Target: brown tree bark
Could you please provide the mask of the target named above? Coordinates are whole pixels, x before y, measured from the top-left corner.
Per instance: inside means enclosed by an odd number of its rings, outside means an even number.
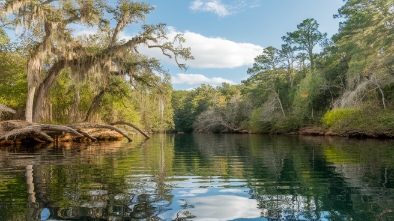
[[[150,136],[148,135],[140,129],[135,125],[131,123],[123,121],[118,121],[110,124],[113,125],[127,125],[134,128],[135,129],[145,136],[148,139],[150,139]]]
[[[97,107],[98,108],[101,101],[105,93],[105,91],[104,89],[100,91],[94,98],[91,105],[90,106],[87,113],[84,121],[87,122],[90,120],[91,116],[96,109],[97,111]]]
[[[47,97],[48,97],[49,91],[53,84],[56,82],[57,78],[61,71],[65,68],[65,64],[66,64],[65,60],[58,60],[48,71],[48,73],[45,79],[41,82],[36,91],[34,100],[33,109],[33,114],[32,116],[33,122],[38,122],[43,119],[42,118],[44,109],[44,102]]]

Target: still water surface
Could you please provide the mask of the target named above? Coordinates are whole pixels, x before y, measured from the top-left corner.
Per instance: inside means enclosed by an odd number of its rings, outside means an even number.
[[[290,137],[279,136],[247,135],[182,134],[178,135],[154,135],[152,139],[146,141],[140,136],[135,136],[132,143],[105,143],[89,145],[71,145],[56,147],[9,147],[0,149],[0,220],[196,220],[213,221],[217,220],[250,221],[277,220],[394,220],[394,141],[358,140],[350,140],[338,138]]]

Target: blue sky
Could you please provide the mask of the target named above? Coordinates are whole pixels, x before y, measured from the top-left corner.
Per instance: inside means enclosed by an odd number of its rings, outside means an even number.
[[[187,40],[186,45],[190,47],[195,60],[187,62],[188,68],[186,72],[180,70],[174,63],[163,58],[162,63],[172,76],[172,82],[174,89],[189,89],[197,87],[202,84],[219,85],[224,81],[233,84],[237,84],[248,77],[246,71],[254,62],[253,58],[260,54],[265,47],[272,46],[279,48],[282,43],[281,37],[288,32],[295,31],[299,23],[308,18],[315,18],[320,25],[319,30],[327,33],[329,37],[338,32],[339,20],[332,17],[343,4],[343,0],[177,0],[173,1],[153,0],[144,0],[156,8],[147,17],[146,24],[166,23],[169,28],[167,33],[171,36],[182,32]],[[133,35],[133,28],[126,30],[125,35]],[[151,54],[157,56],[156,52]]]

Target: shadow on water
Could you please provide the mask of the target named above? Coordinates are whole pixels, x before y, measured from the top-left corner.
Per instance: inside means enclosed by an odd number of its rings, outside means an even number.
[[[338,138],[297,137],[221,134],[192,134],[170,135],[159,134],[154,136],[148,141],[137,135],[132,143],[105,143],[85,145],[50,146],[32,147],[25,146],[0,148],[0,220],[253,220],[394,220],[394,141],[361,140],[351,140]]]

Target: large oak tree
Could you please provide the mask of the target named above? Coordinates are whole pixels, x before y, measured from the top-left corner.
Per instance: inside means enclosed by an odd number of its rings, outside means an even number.
[[[8,17],[19,34],[20,40],[24,43],[28,59],[27,68],[28,94],[26,104],[26,120],[30,122],[40,121],[45,110],[45,103],[50,89],[62,71],[67,70],[72,72],[75,76],[96,75],[108,76],[116,70],[117,74],[133,76],[133,72],[130,68],[130,58],[140,56],[136,46],[143,45],[149,48],[159,48],[163,54],[169,57],[173,57],[181,68],[185,68],[184,64],[178,63],[179,59],[191,59],[190,49],[182,46],[184,39],[180,34],[173,39],[168,39],[164,24],[150,25],[144,24],[145,16],[151,12],[154,8],[148,4],[126,0],[121,0],[114,4],[113,1],[95,0],[9,0],[3,5],[3,10],[8,13]],[[97,28],[100,33],[108,33],[108,41],[104,42],[99,50],[94,50],[77,36],[73,29],[78,26]],[[140,29],[138,34],[125,41],[119,39],[119,34],[132,24]],[[125,57],[129,58],[127,62],[123,62]],[[138,58],[134,62],[139,63]]]

